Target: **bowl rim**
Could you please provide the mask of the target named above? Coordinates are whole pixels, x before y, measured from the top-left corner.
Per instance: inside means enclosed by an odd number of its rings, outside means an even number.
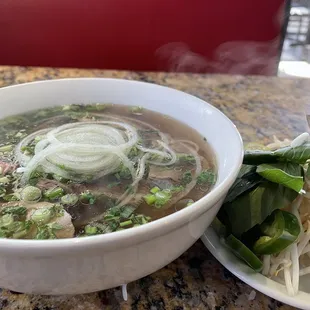
[[[243,142],[240,134],[234,123],[221,111],[209,103],[193,95],[170,87],[157,84],[134,80],[130,80],[113,78],[85,78],[66,78],[47,80],[43,80],[12,85],[0,88],[0,93],[10,89],[16,89],[29,86],[39,86],[42,84],[62,83],[64,81],[94,81],[103,80],[118,83],[139,84],[143,87],[144,86],[169,89],[183,96],[187,96],[193,100],[201,102],[206,105],[220,117],[224,118],[233,131],[238,142],[236,150],[237,154],[237,159],[233,165],[230,173],[213,189],[200,199],[188,207],[172,214],[141,226],[132,228],[127,230],[119,231],[108,234],[97,235],[80,238],[71,238],[44,240],[22,239],[0,239],[0,248],[13,251],[21,247],[26,248],[27,252],[35,249],[46,250],[51,250],[61,248],[72,249],[75,247],[95,247],[100,244],[115,243],[124,239],[129,240],[133,237],[144,235],[157,230],[163,229],[168,221],[174,224],[174,229],[177,227],[176,224],[183,223],[201,210],[202,205],[207,205],[203,211],[205,212],[213,206],[220,198],[222,193],[228,190],[233,183],[238,173],[242,163],[243,157]],[[174,230],[170,228],[169,231]]]

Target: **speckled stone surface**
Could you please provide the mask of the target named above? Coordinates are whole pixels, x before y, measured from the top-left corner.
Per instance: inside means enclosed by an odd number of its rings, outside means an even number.
[[[113,71],[17,67],[0,67],[0,87],[39,80],[61,78],[88,77],[107,77],[131,79],[161,84],[185,91],[212,103],[232,119],[240,131],[245,142],[269,142],[274,134],[280,138],[293,137],[307,129],[305,114],[310,112],[310,79],[289,79],[283,78],[210,75],[151,73],[144,73]],[[269,298],[257,292],[255,298],[251,300],[254,294],[252,288],[240,281],[217,262],[200,241],[199,241],[179,258],[169,265],[153,274],[128,285],[129,301],[123,302],[120,289],[112,289],[105,291],[91,294],[74,296],[37,296],[20,294],[4,290],[0,291],[0,309],[59,310],[79,309],[83,310],[116,309],[184,310],[191,309],[275,309],[284,310],[293,309]]]

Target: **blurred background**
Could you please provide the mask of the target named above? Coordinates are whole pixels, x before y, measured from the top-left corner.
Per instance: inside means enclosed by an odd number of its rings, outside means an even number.
[[[293,76],[310,77],[310,6],[310,0],[293,0],[291,4],[288,24],[279,66],[278,75],[281,76]]]
[[[66,0],[0,0],[0,65],[42,66],[110,69],[144,71],[218,73],[262,75],[297,76],[310,77],[309,63],[310,35],[310,0],[220,0],[216,1],[210,0],[90,0],[86,1]]]

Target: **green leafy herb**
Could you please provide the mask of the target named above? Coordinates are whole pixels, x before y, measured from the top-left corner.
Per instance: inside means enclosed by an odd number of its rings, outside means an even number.
[[[219,217],[223,223],[229,225],[234,235],[238,237],[256,225],[262,223],[274,210],[286,208],[297,196],[299,194],[292,190],[277,183],[268,182],[264,182],[250,192],[240,196],[231,202],[224,205],[220,211]]]
[[[304,182],[302,174],[302,169],[299,164],[289,163],[278,163],[276,164],[262,164],[257,167],[256,172],[266,179],[272,182],[280,184],[284,186],[292,189],[299,193],[302,188],[303,188]]]
[[[246,164],[255,165],[272,163],[283,162],[292,162],[298,164],[305,164],[308,159],[310,159],[310,141],[297,147],[287,147],[279,149],[275,151],[267,151],[253,150],[255,151],[250,150],[246,151],[244,155],[244,159],[243,163]]]
[[[186,171],[183,175],[181,179],[181,184],[184,186],[188,184],[192,181],[192,175],[191,171]]]
[[[197,179],[197,184],[202,185],[211,184],[215,184],[216,178],[214,172],[207,170],[201,172]]]
[[[263,182],[263,178],[258,174],[256,172],[256,166],[248,165],[242,165],[240,171],[236,180],[230,189],[225,199],[225,203],[230,202],[231,202],[239,196],[256,187],[261,183]]]
[[[52,239],[56,239],[55,231],[56,230],[52,225],[48,225],[48,224],[46,225],[41,225],[37,227],[37,233],[35,237],[35,239],[40,240]]]
[[[193,166],[196,162],[195,157],[193,155],[183,154],[179,154],[178,153],[177,158],[180,163],[188,164],[192,164]]]
[[[0,237],[5,238],[13,238],[17,239],[25,237],[29,231],[32,225],[32,221],[19,221],[14,218],[18,219],[18,217],[17,217],[11,213],[3,214],[0,218]]]
[[[22,206],[16,205],[17,206],[12,206],[6,207],[1,210],[1,215],[8,214],[10,214],[15,215],[19,217],[21,216],[25,216],[27,212],[27,208]]]
[[[5,201],[19,201],[20,199],[19,195],[17,194],[19,193],[12,193],[10,194],[4,195],[3,198]]]
[[[176,193],[180,192],[184,190],[184,186],[180,185],[176,186],[174,186],[168,189],[168,191],[169,189],[171,193]]]

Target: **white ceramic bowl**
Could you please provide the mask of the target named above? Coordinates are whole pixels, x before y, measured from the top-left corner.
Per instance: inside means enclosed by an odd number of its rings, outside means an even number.
[[[215,152],[218,166],[218,180],[213,190],[191,206],[171,215],[143,226],[109,234],[90,237],[58,240],[18,240],[0,239],[0,287],[20,292],[46,294],[74,294],[91,292],[106,289],[128,283],[156,271],[175,259],[191,246],[203,233],[216,215],[227,192],[237,176],[243,157],[242,141],[236,128],[230,120],[216,108],[197,98],[176,90],[152,84],[123,80],[94,78],[96,79],[70,79],[47,81],[18,85],[0,89],[0,117],[40,108],[63,104],[104,102],[140,106],[169,115],[189,125],[205,136]]]

